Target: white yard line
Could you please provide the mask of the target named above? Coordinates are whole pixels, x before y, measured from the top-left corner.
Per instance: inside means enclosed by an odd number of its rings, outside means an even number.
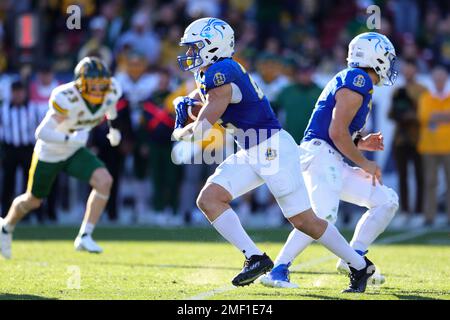
[[[396,243],[413,239],[423,235],[429,232],[436,231],[428,228],[421,228],[416,230],[406,232],[396,235],[384,238],[374,243],[375,244],[389,244]],[[203,300],[208,299],[218,294],[219,294],[237,289],[238,288],[232,285],[229,285],[221,287],[212,290],[200,293],[197,295],[187,298],[190,300]],[[328,261],[337,258],[334,254],[321,257],[294,265],[289,269],[292,271],[298,271],[303,268],[312,266],[320,264]]]

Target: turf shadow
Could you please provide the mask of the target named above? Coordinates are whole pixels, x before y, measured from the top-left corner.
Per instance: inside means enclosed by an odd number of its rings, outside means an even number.
[[[270,297],[274,299],[288,300],[293,298],[297,299],[312,300],[310,299],[332,300],[345,300],[345,299],[334,296],[321,295],[303,292],[294,292],[292,291],[284,293],[278,291],[273,293],[265,292],[260,292],[253,294],[245,294],[251,296],[255,296],[254,300],[255,299],[260,299],[262,298],[257,298],[262,296],[266,297]]]
[[[35,295],[23,294],[22,294],[1,293],[0,294],[0,300],[57,300],[57,298],[53,298]]]
[[[444,299],[439,299],[432,297],[421,295],[408,295],[396,294],[392,294],[396,297],[401,300],[442,300]]]

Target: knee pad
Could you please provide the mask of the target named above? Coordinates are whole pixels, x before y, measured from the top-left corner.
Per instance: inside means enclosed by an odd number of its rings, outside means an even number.
[[[281,170],[276,174],[265,177],[265,181],[269,189],[275,198],[282,198],[298,190],[302,186],[301,182],[302,177],[300,172],[291,173],[286,170]]]
[[[383,212],[385,212],[387,216],[391,219],[393,218],[395,214],[399,207],[399,199],[397,193],[392,189],[385,186],[381,186],[376,188],[370,199],[370,205],[371,203],[370,209],[377,207],[382,207],[384,208]]]

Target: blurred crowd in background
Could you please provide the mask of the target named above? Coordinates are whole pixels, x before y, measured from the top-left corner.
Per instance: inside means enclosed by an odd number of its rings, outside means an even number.
[[[123,87],[123,96],[117,105],[123,139],[119,147],[111,148],[106,138],[107,124],[102,124],[93,131],[89,145],[107,165],[115,181],[104,222],[174,224],[207,223],[195,207],[195,198],[207,177],[215,170],[215,165],[175,165],[171,158],[173,143],[170,138],[174,120],[172,100],[179,95],[185,95],[195,88],[192,74],[179,71],[176,57],[182,52],[178,44],[185,27],[195,19],[208,16],[222,18],[234,28],[236,40],[235,59],[245,66],[271,102],[286,129],[299,142],[324,83],[316,80],[320,75],[327,81],[337,72],[345,68],[348,43],[356,35],[367,30],[367,7],[374,4],[381,8],[381,29],[377,31],[388,36],[394,44],[400,59],[399,67],[402,78],[390,95],[390,110],[384,121],[392,121],[396,129],[386,152],[391,152],[395,169],[393,183],[400,195],[401,205],[398,224],[403,226],[411,223],[433,225],[439,217],[450,223],[450,120],[444,116],[450,114],[450,97],[447,86],[447,73],[450,68],[450,1],[388,0],[383,1],[327,0],[104,0],[2,0],[0,4],[0,97],[2,108],[0,115],[1,167],[1,211],[4,216],[14,196],[24,190],[34,142],[33,131],[48,109],[48,99],[53,88],[72,79],[74,66],[82,57],[95,55],[102,58]],[[89,188],[61,174],[43,208],[29,218],[41,222],[64,222],[80,218]],[[260,221],[261,226],[282,225],[282,215],[267,189],[262,188],[236,201],[236,210],[245,223]],[[72,4],[79,5],[82,14],[81,28],[69,30],[67,26],[67,7]],[[343,205],[341,223],[351,223],[355,208]],[[428,76],[430,85],[426,86],[416,81],[416,74]],[[446,186],[443,193],[439,185],[444,179]],[[410,162],[415,170],[408,173]]]

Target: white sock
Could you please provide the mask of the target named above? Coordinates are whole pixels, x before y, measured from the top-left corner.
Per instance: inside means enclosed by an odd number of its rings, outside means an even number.
[[[243,228],[236,213],[230,208],[224,212],[217,218],[212,222],[213,227],[229,242],[241,251],[247,258],[253,255],[261,255],[264,253],[258,249],[256,245],[251,239]]]
[[[344,237],[340,234],[336,227],[329,222],[325,231],[321,237],[317,241],[322,244],[331,251],[352,267],[358,270],[363,269],[366,265],[364,258],[357,253],[347,242]]]
[[[286,264],[290,263],[308,246],[314,241],[311,237],[298,230],[294,228],[291,232],[285,244],[276,259],[274,263],[275,267],[281,264]]]
[[[14,230],[15,226],[9,224],[5,222],[2,226],[1,226],[6,233],[12,233]]]
[[[94,224],[87,222],[88,223],[83,222],[80,228],[79,235],[87,234],[90,235],[93,233],[95,226]]]

